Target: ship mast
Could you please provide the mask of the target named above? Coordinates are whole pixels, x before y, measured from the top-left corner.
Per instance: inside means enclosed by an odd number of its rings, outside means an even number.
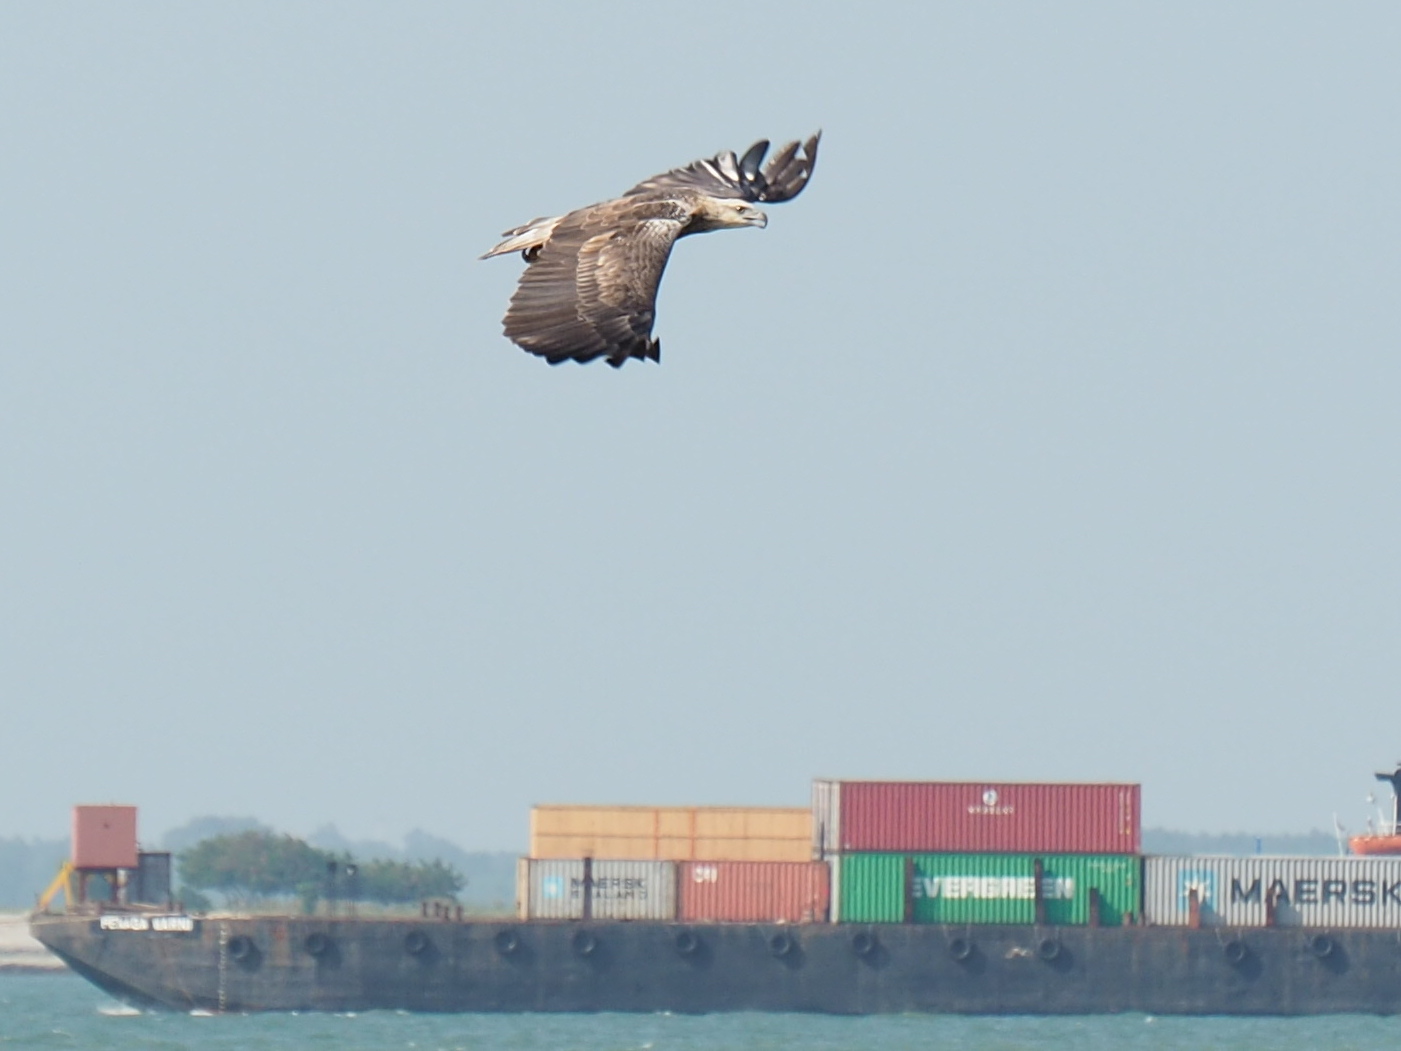
[[[1383,834],[1390,835],[1397,834],[1398,819],[1401,819],[1401,762],[1398,762],[1396,770],[1391,773],[1379,772],[1375,774],[1376,779],[1389,784],[1393,792],[1392,809],[1392,817],[1389,829],[1381,830]]]

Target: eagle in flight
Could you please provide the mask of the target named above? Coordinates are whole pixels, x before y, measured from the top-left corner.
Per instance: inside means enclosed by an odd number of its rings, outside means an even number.
[[[759,140],[740,157],[730,150],[647,179],[616,199],[582,208],[559,217],[539,218],[503,234],[505,239],[481,258],[520,251],[527,265],[503,320],[505,335],[523,349],[556,365],[566,360],[588,362],[603,356],[615,369],[631,358],[659,360],[661,343],[652,337],[657,289],[674,242],[682,236],[733,227],[766,226],[768,217],[755,204],[789,201],[804,189],[814,169],[820,132],[803,142],[789,142],[764,165],[769,141]]]

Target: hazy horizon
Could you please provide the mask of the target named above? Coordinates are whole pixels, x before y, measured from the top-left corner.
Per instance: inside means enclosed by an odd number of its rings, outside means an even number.
[[[206,836],[180,836],[180,843],[171,842],[173,838],[201,822],[228,823],[229,829],[207,833],[214,836],[246,827],[270,830],[278,834],[289,834],[328,849],[347,849],[362,856],[396,856],[404,853],[410,840],[417,835],[444,842],[468,853],[496,853],[523,856],[528,852],[528,828],[523,828],[520,841],[514,844],[492,845],[463,842],[421,827],[369,836],[348,834],[338,821],[324,821],[307,828],[291,828],[250,815],[204,815],[193,816],[168,828],[152,830],[139,820],[138,834],[143,850],[177,850]],[[1206,840],[1252,839],[1283,840],[1335,839],[1335,831],[1324,827],[1281,829],[1234,829],[1214,831],[1144,826],[1144,838],[1179,837]],[[45,843],[66,842],[66,834],[23,836],[0,829],[0,842],[19,839]]]

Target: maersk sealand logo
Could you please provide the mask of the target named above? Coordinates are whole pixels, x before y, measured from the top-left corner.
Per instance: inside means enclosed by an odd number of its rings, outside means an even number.
[[[1216,873],[1209,870],[1181,870],[1178,875],[1178,901],[1180,909],[1185,911],[1190,909],[1190,895],[1195,889],[1199,905],[1204,906],[1213,904],[1216,896]]]
[[[545,876],[541,881],[541,894],[544,899],[555,900],[564,898],[565,894],[564,878],[559,876]]]

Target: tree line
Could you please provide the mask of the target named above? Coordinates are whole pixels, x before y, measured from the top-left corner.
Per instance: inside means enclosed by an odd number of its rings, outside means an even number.
[[[247,901],[279,897],[298,897],[309,910],[322,900],[403,904],[431,898],[453,898],[464,888],[466,880],[454,867],[439,860],[407,862],[384,859],[358,860],[348,853],[319,849],[294,836],[263,830],[252,830],[206,838],[177,855],[183,895],[189,905],[198,905],[194,893],[216,892],[231,900]]]

